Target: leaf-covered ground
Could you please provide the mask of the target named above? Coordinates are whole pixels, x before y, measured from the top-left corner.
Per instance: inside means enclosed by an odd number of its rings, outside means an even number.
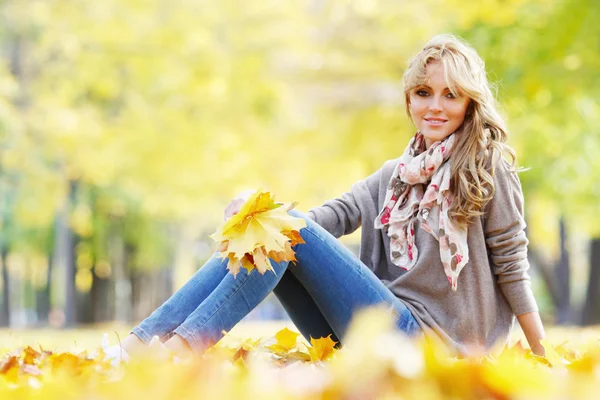
[[[311,345],[289,329],[273,330],[270,337],[241,329],[232,332],[218,345],[209,350],[202,358],[179,361],[162,352],[150,350],[146,356],[131,359],[129,363],[116,366],[106,359],[101,347],[101,331],[42,331],[37,341],[30,330],[27,335],[11,331],[0,332],[0,399],[135,399],[140,398],[163,399],[198,398],[323,399],[345,398],[350,399],[398,398],[439,399],[459,398],[476,399],[534,399],[597,398],[600,391],[600,330],[550,329],[545,358],[536,357],[518,344],[496,356],[459,359],[448,357],[444,350],[422,342],[410,341],[392,330],[387,314],[375,310],[362,314],[352,325],[343,349],[337,351],[329,338],[313,340]],[[116,344],[116,335],[112,334],[111,344]],[[60,343],[52,347],[47,343]]]

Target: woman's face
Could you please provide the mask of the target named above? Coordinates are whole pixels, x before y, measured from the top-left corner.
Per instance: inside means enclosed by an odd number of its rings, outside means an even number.
[[[427,65],[425,83],[412,89],[409,94],[409,108],[415,126],[424,136],[427,149],[436,141],[441,141],[457,130],[464,121],[467,108],[470,100],[465,96],[455,97],[449,89],[444,77],[444,65],[437,61]]]

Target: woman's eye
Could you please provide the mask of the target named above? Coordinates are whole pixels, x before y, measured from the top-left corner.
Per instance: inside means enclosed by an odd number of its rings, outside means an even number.
[[[416,94],[421,97],[426,97],[428,95],[427,91],[423,90],[418,90],[417,89]]]
[[[455,99],[457,97],[452,93],[451,92],[446,95],[446,96],[451,99]]]

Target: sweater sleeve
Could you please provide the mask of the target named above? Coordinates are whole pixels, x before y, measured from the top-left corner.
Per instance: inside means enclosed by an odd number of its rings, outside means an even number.
[[[365,213],[365,204],[369,203],[373,203],[373,198],[377,197],[383,167],[368,177],[355,183],[351,186],[350,191],[343,194],[339,197],[325,202],[322,206],[316,207],[308,211],[308,217],[312,219],[335,237],[338,238],[344,235],[350,234],[360,227]]]
[[[515,315],[519,315],[539,310],[531,289],[530,278],[528,273],[529,265],[527,257],[527,250],[528,240],[524,230],[526,226],[524,218],[524,202],[521,184],[516,172],[510,171],[508,163],[502,159],[496,167],[494,176],[495,192],[493,199],[489,202],[486,208],[484,230],[492,268],[503,293]]]

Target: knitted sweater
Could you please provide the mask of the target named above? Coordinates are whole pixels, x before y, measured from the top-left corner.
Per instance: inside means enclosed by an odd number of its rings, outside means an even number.
[[[374,228],[374,221],[382,207],[389,181],[398,160],[389,160],[377,171],[365,179],[352,184],[350,191],[309,211],[308,216],[336,237],[351,233],[362,225],[360,259],[410,310],[427,336],[439,337],[452,350],[464,356],[475,350],[491,351],[494,345],[505,345],[514,322],[515,316],[539,310],[529,284],[527,249],[528,241],[524,232],[525,224],[523,216],[523,196],[519,178],[515,172],[510,172],[506,161],[499,162],[494,173],[495,194],[484,210],[484,215],[468,225],[469,263],[465,265],[458,279],[457,292],[452,291],[441,264],[438,240],[422,229],[419,222],[415,224],[415,240],[420,254],[414,267],[408,272],[391,263],[390,255],[390,239],[384,231]]]

